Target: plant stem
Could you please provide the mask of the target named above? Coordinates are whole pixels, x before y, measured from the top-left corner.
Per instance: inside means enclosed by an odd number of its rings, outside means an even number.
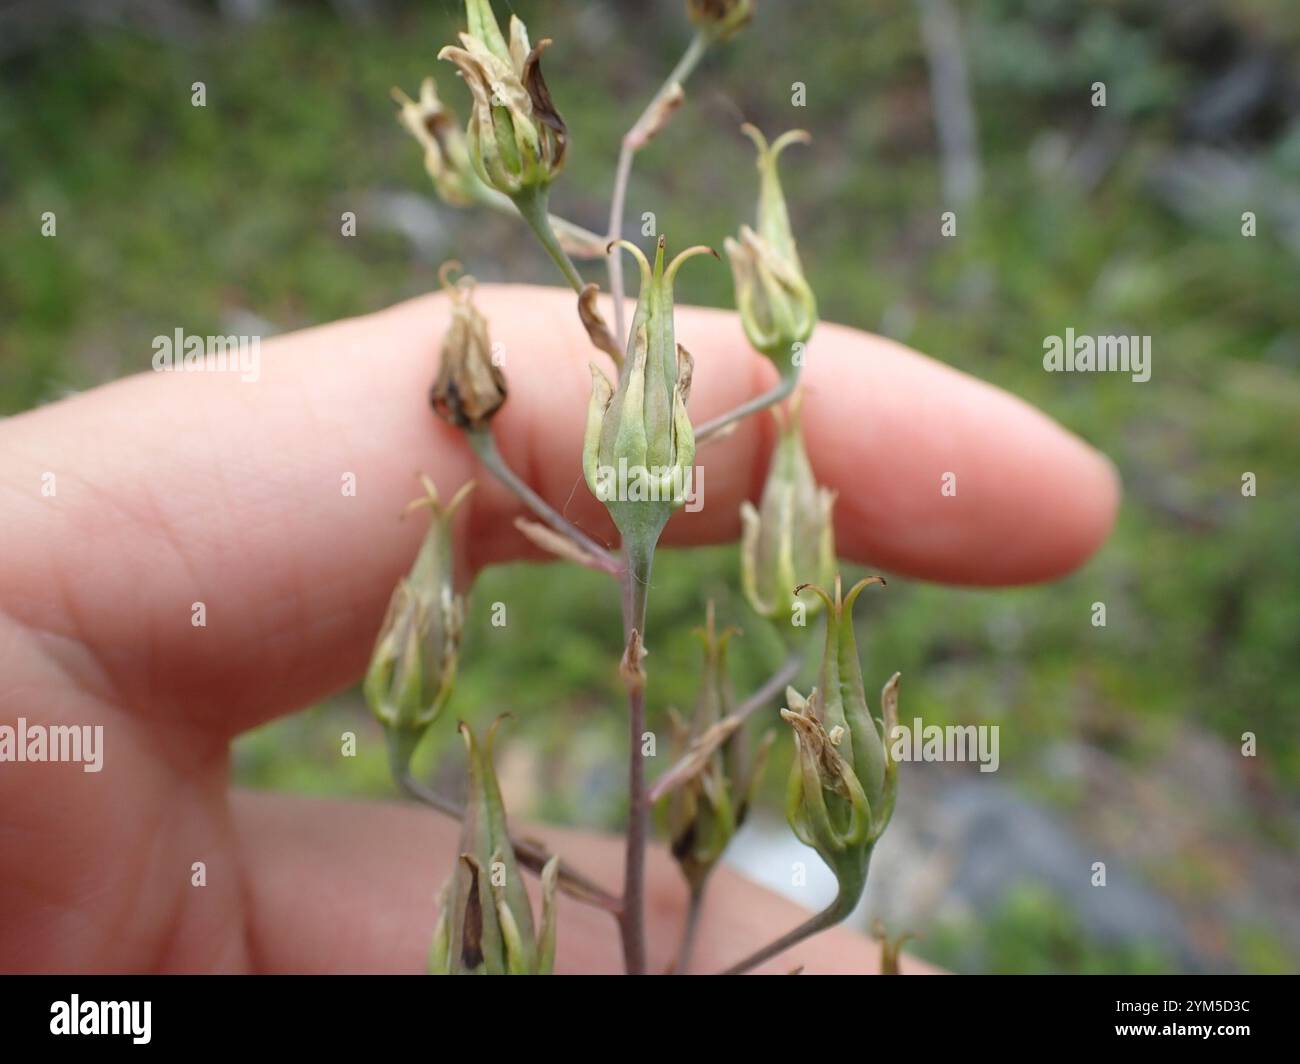
[[[548,504],[510,469],[499,452],[489,427],[469,430],[466,434],[472,448],[485,467],[514,493],[553,530],[571,540],[586,554],[591,556],[596,567],[611,574],[618,574],[622,569],[622,564],[614,554],[574,525]]]
[[[795,679],[802,665],[803,653],[793,650],[780,668],[756,691],[738,707],[701,736],[696,745],[686,751],[678,761],[658,778],[648,793],[647,802],[651,807],[666,795],[698,774],[707,763],[708,757],[731,736],[750,715],[767,705]]]
[[[645,727],[644,688],[629,689],[629,810],[625,844],[624,881],[620,922],[626,972],[630,975],[644,974],[646,968],[644,918],[644,872],[648,822],[648,808],[644,801],[644,760],[641,754],[641,735]]]
[[[717,435],[745,417],[768,408],[786,399],[794,390],[797,380],[794,373],[784,377],[769,391],[739,405],[727,413],[706,422],[695,430],[695,437],[697,445]]]
[[[566,236],[570,246],[565,250],[573,257],[591,259],[605,258],[606,239],[556,214],[548,214],[549,224],[563,247]],[[478,195],[479,201],[494,210],[514,216],[520,213],[513,201],[506,195],[480,183]],[[578,250],[579,244],[583,250]]]
[[[673,973],[677,975],[689,975],[689,968],[702,908],[702,903],[708,881],[707,877],[699,886],[691,889],[685,924]]]
[[[848,898],[841,891],[829,907],[781,937],[747,957],[721,974],[728,975],[740,975],[808,938],[841,922],[852,910],[856,904],[856,898]]]
[[[754,712],[768,704],[773,697],[784,692],[785,688],[796,678],[802,665],[804,656],[803,651],[793,650],[780,667],[764,684],[729,715],[743,721]]]
[[[645,725],[645,677],[640,660],[643,645],[649,587],[654,555],[654,541],[647,545],[630,541],[624,543],[623,612],[626,651],[623,671],[628,690],[629,715],[628,816],[625,844],[624,877],[620,925],[626,972],[630,974],[644,974],[646,969],[644,915],[644,873],[649,807],[645,800],[645,769],[641,746]]]
[[[672,90],[673,86],[683,84],[703,57],[708,47],[708,38],[702,33],[697,33],[668,77],[633,125],[622,139],[611,200],[608,241],[612,242],[621,238],[626,197],[634,156],[646,143],[646,132],[658,105]],[[615,317],[615,337],[621,347],[626,343],[623,272],[620,254],[616,249],[608,258],[609,279]]]
[[[567,253],[561,245],[553,229],[547,209],[548,193],[544,190],[534,190],[520,195],[513,200],[521,215],[536,235],[543,248],[557,265],[568,283],[576,293],[581,294],[584,284],[581,275]]]
[[[627,974],[641,974],[645,972],[644,889],[644,869],[649,807],[645,800],[645,770],[640,748],[645,724],[644,677],[629,677],[629,816],[626,837],[623,902],[620,924]],[[621,238],[626,196],[634,154],[644,145],[648,126],[660,101],[690,74],[708,49],[704,34],[697,34],[663,85],[622,140],[611,201],[608,238],[611,243]],[[654,551],[653,541],[644,551],[625,544],[624,599],[624,640],[631,649],[636,639],[644,641],[647,598]],[[622,261],[616,249],[607,257],[618,347],[624,346],[627,340]],[[633,663],[639,671],[639,660]]]
[[[578,900],[618,916],[622,902],[561,860],[558,870],[557,884],[561,890]],[[407,771],[398,775],[399,786],[410,797],[457,821],[463,817],[463,808],[416,781]],[[517,859],[532,872],[539,874],[552,855],[536,842],[510,838]]]

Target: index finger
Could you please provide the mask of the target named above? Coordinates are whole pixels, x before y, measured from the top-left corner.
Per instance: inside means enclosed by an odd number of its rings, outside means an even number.
[[[0,426],[0,483],[9,489],[7,563],[0,575],[0,602],[11,616],[37,632],[84,642],[127,707],[181,706],[195,720],[232,733],[336,690],[361,674],[393,584],[414,557],[422,526],[396,519],[426,471],[445,494],[472,477],[481,482],[461,518],[460,535],[475,566],[518,556],[526,550],[512,519],[524,511],[514,496],[483,473],[458,432],[434,419],[425,400],[448,315],[445,299],[432,295],[369,316],[293,334],[265,344],[257,382],[215,373],[142,374],[18,417]],[[1015,583],[1046,579],[1074,568],[1101,543],[1113,520],[1118,494],[1113,471],[1095,451],[1019,400],[891,342],[833,325],[821,325],[808,348],[804,424],[818,479],[839,493],[835,524],[841,556],[917,577],[969,583]],[[597,537],[612,538],[612,528],[578,472],[592,353],[567,291],[492,285],[476,296],[504,353],[511,396],[493,425],[503,455],[543,497]],[[739,503],[762,489],[771,420],[759,416],[697,454],[707,474],[704,507],[671,521],[666,540],[678,544],[735,539]],[[697,361],[690,413],[697,424],[760,392],[773,381],[771,366],[747,348],[734,314],[682,308],[677,335]],[[205,603],[206,628],[189,623],[194,602]],[[956,495],[942,492],[943,473],[956,474]],[[46,472],[58,478],[54,496],[40,491]]]

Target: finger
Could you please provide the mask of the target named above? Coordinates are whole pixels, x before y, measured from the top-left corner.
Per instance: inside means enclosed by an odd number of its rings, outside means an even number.
[[[234,814],[245,870],[249,946],[256,969],[267,972],[423,972],[437,914],[436,896],[451,869],[459,828],[444,818],[421,808],[377,803],[353,803],[251,793],[234,797]],[[723,867],[710,886],[694,954],[693,972],[720,971],[802,921],[808,913]],[[613,917],[561,895],[558,913],[557,972],[604,974],[623,972],[620,941]],[[664,972],[673,963],[685,915],[686,890],[668,855],[654,849],[649,854],[647,951],[649,971]],[[757,970],[783,974],[801,963],[809,973],[873,973],[879,970],[879,946],[843,925],[786,952]],[[621,840],[547,828],[543,837],[555,851],[613,891],[620,887]],[[905,974],[930,970],[923,964],[906,957]],[[535,914],[538,910],[536,882],[529,876]]]
[[[143,374],[13,419],[0,427],[0,483],[7,487],[7,563],[0,575],[0,605],[29,628],[49,635],[52,654],[74,645],[87,648],[121,702],[142,711],[182,711],[197,723],[231,734],[344,685],[360,674],[393,584],[414,556],[423,523],[397,520],[424,470],[447,495],[471,476],[481,480],[459,529],[475,565],[517,556],[524,548],[511,519],[522,510],[509,492],[479,472],[459,433],[432,418],[425,399],[447,318],[445,300],[432,296],[365,317],[291,335],[266,344],[255,383],[229,373]],[[893,343],[825,324],[809,348],[805,418],[814,467],[839,496],[837,531],[843,555],[914,575],[966,582],[1038,580],[1076,566],[1104,537],[1117,506],[1114,476],[1098,454],[1021,402]],[[591,353],[568,293],[511,286],[481,289],[478,298],[504,351],[511,396],[494,426],[504,455],[547,499],[597,536],[611,529],[578,474]],[[698,422],[723,412],[769,384],[772,368],[748,350],[733,314],[683,309],[678,338],[697,355],[691,414]],[[761,489],[769,431],[761,417],[699,452],[706,471],[704,506],[670,523],[670,542],[714,542],[736,536],[738,503]],[[940,494],[940,473],[957,473],[957,495]]]

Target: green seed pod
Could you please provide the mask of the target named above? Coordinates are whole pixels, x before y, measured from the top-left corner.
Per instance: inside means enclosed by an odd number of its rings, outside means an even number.
[[[725,41],[736,35],[752,20],[754,12],[754,0],[686,0],[687,14],[692,24],[716,41]]]
[[[755,143],[758,150],[757,166],[760,174],[757,231],[741,225],[738,241],[728,238],[725,244],[733,272],[737,306],[746,335],[754,349],[773,360],[784,378],[797,377],[802,361],[802,353],[817,321],[816,301],[800,263],[777,170],[778,155],[792,143],[806,143],[810,136],[803,130],[788,131],[769,146],[759,129],[748,123],[741,128]]]
[[[795,586],[807,583],[829,584],[835,573],[833,514],[835,492],[817,484],[803,444],[800,423],[801,398],[797,395],[786,418],[778,417],[778,438],[770,463],[759,510],[746,500],[741,506],[742,532],[741,544],[742,586],[748,602],[757,613],[772,620],[791,617]],[[821,608],[819,599],[808,604],[810,614]]]
[[[468,794],[462,824],[457,868],[440,896],[440,909],[429,957],[430,974],[550,974],[555,963],[555,898],[558,875],[558,857],[552,857],[542,869],[542,909],[540,926],[535,928],[532,911],[512,845],[492,758],[493,741],[501,721],[499,717],[489,730],[481,749],[467,724],[458,726],[466,745],[469,762]]]
[[[693,367],[691,355],[675,342],[673,316],[673,280],[680,266],[692,256],[713,251],[700,245],[683,251],[664,268],[665,240],[660,236],[653,268],[637,246],[623,240],[617,243],[633,252],[641,269],[641,291],[616,389],[593,364],[593,389],[584,444],[584,475],[591,490],[606,506],[626,541],[640,549],[652,549],[664,524],[690,493],[695,447],[693,430],[686,409]]]
[[[493,14],[489,0],[466,0],[468,31],[459,35],[463,47],[445,46],[438,57],[455,63],[472,94],[473,108],[467,131],[469,158],[483,183],[512,198],[544,191],[563,167],[568,139],[566,125],[554,106],[540,69],[540,56],[552,41],[545,39],[531,47],[525,25],[516,15],[511,17],[508,45]]]
[[[852,607],[863,588],[884,581],[875,576],[859,582],[842,598],[838,576],[833,599],[822,587],[810,587],[828,606],[826,644],[817,689],[805,700],[791,688],[786,693],[790,704],[781,714],[793,727],[797,754],[787,789],[786,815],[797,837],[817,851],[839,880],[841,901],[851,907],[864,888],[871,851],[891,818],[896,795],[896,763],[890,755],[888,738],[897,721],[897,673],[882,690],[882,718],[873,717],[867,706],[851,617]]]
[[[395,773],[404,775],[416,746],[451,696],[455,680],[464,612],[464,598],[456,592],[452,540],[452,515],[473,488],[473,481],[462,486],[445,508],[441,506],[434,484],[422,477],[426,497],[411,506],[428,506],[432,512],[430,525],[411,570],[395,587],[362,688],[369,707],[385,728]]]
[[[751,761],[748,755],[743,729],[738,729],[711,754],[702,770],[673,792],[668,799],[667,821],[672,852],[693,892],[700,890],[730,841],[746,818],[774,736],[768,734]],[[680,759],[692,745],[731,713],[733,696],[726,660],[727,641],[740,630],[732,627],[716,632],[713,602],[708,602],[706,626],[695,631],[704,645],[704,668],[700,691],[689,723],[672,714],[674,759]]]

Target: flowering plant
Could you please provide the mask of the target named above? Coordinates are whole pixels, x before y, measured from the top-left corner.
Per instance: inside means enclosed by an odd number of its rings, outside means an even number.
[[[496,724],[482,742],[462,723],[469,760],[469,792],[463,808],[446,802],[410,777],[411,753],[453,698],[464,594],[450,561],[451,513],[471,487],[463,484],[444,507],[433,484],[424,486],[432,518],[420,555],[395,590],[364,687],[367,699],[388,734],[394,777],[411,794],[462,820],[456,872],[442,893],[429,970],[440,973],[543,973],[552,967],[557,936],[553,896],[558,889],[610,912],[617,921],[628,973],[646,971],[644,869],[652,806],[663,803],[670,847],[690,891],[691,911],[675,970],[689,971],[692,938],[709,877],[747,814],[774,735],[770,731],[752,751],[746,723],[786,690],[780,717],[789,724],[796,755],[788,787],[787,816],[795,835],[824,859],[840,886],[831,907],[728,969],[738,974],[848,915],[863,894],[871,852],[893,813],[897,771],[886,742],[897,708],[897,675],[886,684],[876,713],[868,706],[852,623],[852,608],[873,577],[843,593],[835,562],[832,492],[817,483],[802,442],[797,383],[816,320],[816,299],[802,268],[777,170],[780,153],[809,137],[796,129],[769,140],[753,125],[741,127],[757,147],[757,221],[726,241],[740,319],[750,345],[777,369],[777,385],[710,422],[695,424],[688,408],[695,357],[675,340],[674,283],[685,260],[713,249],[690,246],[670,258],[662,235],[649,253],[621,237],[621,221],[632,161],[684,103],[684,81],[708,51],[740,33],[753,16],[753,0],[687,0],[695,35],[681,60],[622,141],[607,233],[600,237],[549,213],[549,188],[561,175],[571,134],[546,85],[539,60],[550,39],[534,44],[517,15],[503,32],[488,0],[465,0],[466,30],[438,56],[453,63],[472,94],[472,113],[463,131],[430,77],[415,100],[394,89],[401,122],[419,142],[437,194],[451,207],[489,206],[518,213],[562,272],[594,350],[614,363],[615,379],[595,359],[581,473],[621,535],[616,549],[594,540],[533,493],[504,461],[494,444],[490,421],[508,400],[508,380],[493,358],[488,323],[472,302],[472,281],[441,275],[454,304],[430,398],[435,414],[464,432],[484,468],[520,495],[539,520],[522,525],[531,540],[570,561],[607,573],[621,584],[624,619],[620,670],[627,692],[631,752],[623,889],[615,896],[509,829],[491,757]],[[691,497],[697,451],[747,417],[772,410],[780,430],[758,508],[744,503],[741,586],[754,612],[777,625],[790,652],[760,689],[735,706],[725,656],[734,628],[717,631],[712,602],[707,608],[702,686],[692,715],[673,719],[675,763],[649,786],[640,750],[646,726],[647,604],[657,544],[668,519]],[[825,607],[825,638],[819,680],[806,697],[790,687],[808,650],[805,619]],[[613,325],[599,311],[596,284],[584,280],[573,259],[607,258]],[[640,268],[639,300],[630,325],[625,321],[621,253],[631,253]],[[520,879],[525,869],[542,876],[543,911],[536,921]]]

